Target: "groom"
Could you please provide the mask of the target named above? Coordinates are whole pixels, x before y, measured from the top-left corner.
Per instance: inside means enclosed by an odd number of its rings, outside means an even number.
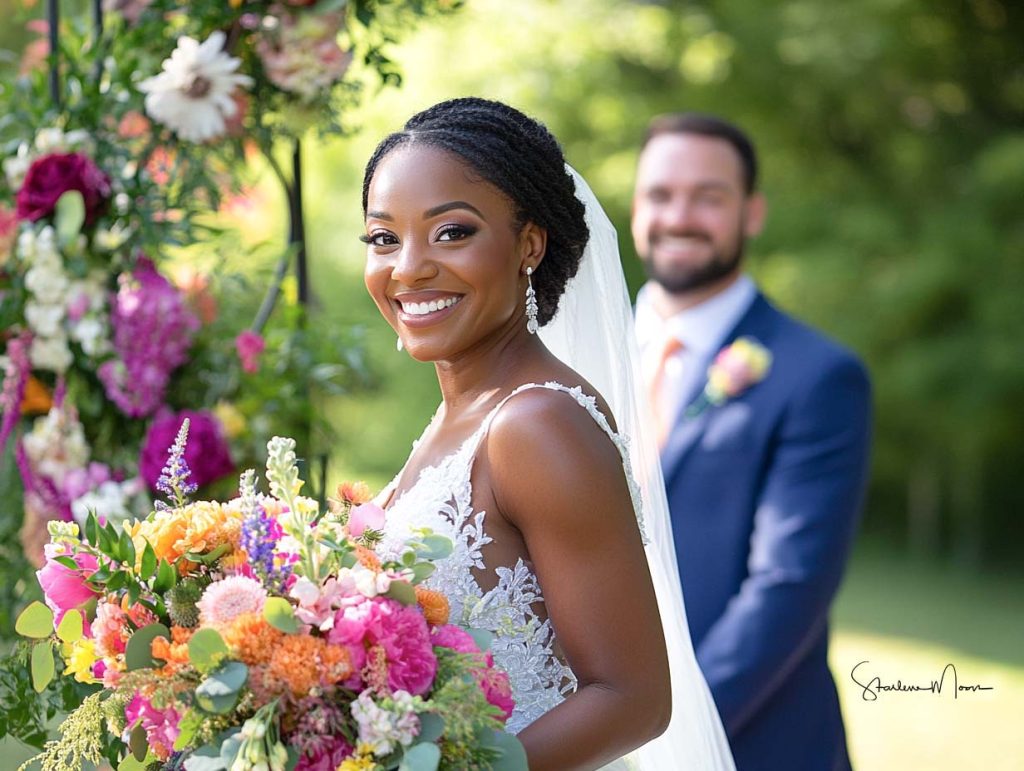
[[[870,387],[864,367],[851,353],[772,306],[742,269],[745,241],[759,233],[765,218],[765,202],[758,190],[755,148],[741,130],[718,118],[693,114],[663,115],[651,124],[638,162],[631,234],[650,279],[637,297],[636,327],[662,440],[662,462],[673,522],[675,545],[693,644],[727,732],[738,769],[821,771],[850,768],[836,688],[827,665],[829,607],[840,581],[862,503],[869,449]],[[741,345],[730,349],[711,385],[724,383],[727,393],[705,398],[709,364],[742,337]]]

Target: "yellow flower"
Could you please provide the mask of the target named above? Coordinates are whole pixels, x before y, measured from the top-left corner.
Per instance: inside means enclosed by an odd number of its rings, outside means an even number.
[[[708,371],[708,382],[705,393],[711,404],[718,404],[728,398],[733,398],[765,378],[771,366],[772,356],[770,352],[753,338],[742,337],[720,352]]]
[[[374,758],[372,746],[366,743],[359,743],[354,755],[344,761],[338,766],[337,771],[375,771],[378,767],[373,758]]]
[[[98,659],[95,649],[95,639],[83,637],[64,649],[66,665],[63,675],[73,674],[76,681],[84,683],[93,683],[97,682],[92,673],[92,667]]]
[[[226,436],[230,439],[235,439],[245,431],[247,424],[246,418],[242,413],[234,404],[222,400],[217,403],[212,410],[215,416],[223,428]]]

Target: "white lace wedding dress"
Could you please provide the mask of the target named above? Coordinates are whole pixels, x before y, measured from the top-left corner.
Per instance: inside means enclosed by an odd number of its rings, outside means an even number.
[[[380,552],[385,557],[397,558],[404,542],[419,529],[426,528],[453,540],[453,554],[438,563],[437,569],[424,585],[447,594],[451,605],[450,623],[487,631],[493,634],[492,650],[496,664],[508,673],[516,706],[506,729],[515,734],[557,705],[576,688],[576,679],[568,665],[555,655],[555,637],[550,620],[537,615],[544,598],[536,577],[521,558],[511,567],[495,567],[497,584],[487,590],[478,583],[474,571],[485,571],[480,549],[491,540],[486,531],[486,512],[473,510],[471,476],[475,454],[495,415],[510,398],[527,389],[543,388],[566,393],[588,412],[621,452],[635,508],[639,508],[639,492],[631,473],[626,440],[612,430],[593,397],[555,382],[521,385],[494,407],[477,430],[454,452],[422,470],[415,482],[394,500],[387,512]],[[379,501],[388,501],[401,474],[380,494]]]

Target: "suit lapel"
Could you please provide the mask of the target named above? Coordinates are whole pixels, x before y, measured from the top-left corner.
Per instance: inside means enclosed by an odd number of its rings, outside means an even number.
[[[685,407],[676,421],[661,453],[661,462],[666,483],[670,482],[684,460],[703,434],[715,409],[711,406],[696,417],[685,417]],[[751,305],[726,337],[721,347],[727,347],[739,337],[746,335],[759,339],[763,344],[768,345],[767,335],[770,325],[771,316],[775,311],[759,291]],[[702,393],[706,385],[707,380],[706,375],[700,381],[697,390],[689,396],[685,403],[689,405]]]

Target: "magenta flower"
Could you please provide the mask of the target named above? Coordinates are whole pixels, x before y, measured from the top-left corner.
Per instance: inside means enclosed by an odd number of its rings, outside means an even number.
[[[58,200],[62,194],[71,190],[78,190],[84,198],[87,225],[93,223],[102,212],[111,194],[111,185],[108,177],[90,158],[79,153],[53,153],[39,158],[29,167],[22,185],[17,194],[17,212],[20,219],[34,221],[52,215]]]
[[[98,374],[108,397],[129,417],[144,417],[150,415],[162,404],[171,373],[187,360],[193,337],[201,323],[189,309],[181,292],[160,275],[150,259],[140,258],[131,274],[121,274],[120,285],[112,310],[113,342],[117,357],[100,365]]]
[[[198,487],[207,484],[233,472],[235,467],[230,455],[230,451],[219,422],[210,412],[185,410],[175,414],[168,410],[158,415],[151,424],[144,441],[139,461],[139,473],[150,489],[156,492],[168,452],[174,443],[184,419],[188,418],[190,422],[188,438],[184,451],[184,461],[191,473],[191,479]]]
[[[265,341],[260,334],[252,330],[245,330],[238,335],[235,340],[236,350],[243,369],[246,373],[255,374],[259,369],[259,358],[265,349]]]
[[[362,536],[366,529],[379,530],[383,528],[386,516],[385,511],[379,506],[370,502],[355,507],[350,512],[347,526],[350,535],[354,538],[358,538]]]
[[[44,547],[45,565],[35,573],[43,590],[45,602],[56,613],[55,625],[59,624],[67,610],[79,608],[91,600],[99,596],[86,582],[83,573],[90,573],[98,569],[98,562],[94,556],[86,554],[72,554],[65,544],[49,543]],[[73,570],[55,561],[57,556],[72,556],[79,570]]]
[[[403,605],[394,600],[379,597],[339,610],[336,615],[334,627],[327,636],[330,643],[348,645],[352,656],[352,666],[365,659],[365,650],[377,645],[383,650],[387,673],[387,686],[393,691],[404,690],[414,695],[422,695],[430,688],[437,670],[437,660],[433,652],[429,629],[423,616],[416,607]]]
[[[134,725],[136,721],[140,721],[147,734],[147,742],[158,758],[165,759],[170,756],[174,743],[180,732],[178,727],[181,716],[172,705],[162,710],[156,709],[151,702],[137,692],[124,709],[128,727]]]

